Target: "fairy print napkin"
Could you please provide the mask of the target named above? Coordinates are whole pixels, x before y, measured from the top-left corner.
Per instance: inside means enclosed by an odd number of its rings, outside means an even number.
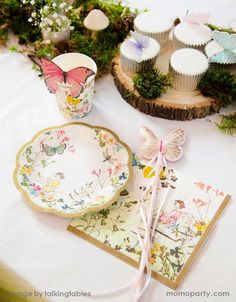
[[[192,179],[172,169],[168,169],[162,172],[158,198],[162,198],[163,194],[166,194],[166,201],[159,217],[158,227],[155,231],[154,244],[151,250],[150,262],[152,270],[152,276],[169,287],[175,289],[186,275],[187,270],[204,243],[208,235],[230,199],[230,196],[206,183]],[[103,209],[97,212],[91,212],[81,217],[74,218],[67,229],[132,265],[138,267],[141,249],[137,241],[136,231],[138,229],[141,234],[143,230],[139,210],[139,205],[138,201],[142,198],[144,199],[145,207],[148,207],[151,196],[151,191],[148,186],[151,177],[153,177],[149,167],[134,153],[132,164],[134,171],[133,179],[127,189],[121,192],[120,197],[108,208]]]

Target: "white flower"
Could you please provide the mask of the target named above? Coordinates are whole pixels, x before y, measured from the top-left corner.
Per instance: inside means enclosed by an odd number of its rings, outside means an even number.
[[[31,0],[30,3],[32,5],[36,4],[35,3],[35,0]]]
[[[32,17],[36,17],[36,12],[32,12],[31,15]]]
[[[57,6],[55,2],[52,4],[53,8],[56,8]]]
[[[25,4],[28,2],[26,0],[22,0],[22,3]]]
[[[67,17],[63,15],[62,17],[61,17],[63,21],[67,20],[68,18]]]
[[[59,17],[57,16],[59,15],[55,12],[52,16],[55,18]]]
[[[46,30],[47,32],[51,32],[51,28],[49,27],[47,27]]]
[[[51,20],[49,20],[48,23],[49,25],[53,25],[53,21]]]
[[[49,39],[45,41],[46,44],[50,44],[51,42]]]
[[[70,5],[68,8],[68,10],[71,10],[73,7]]]
[[[60,19],[58,19],[60,18],[56,19],[56,23],[60,26],[62,24]]]
[[[74,26],[70,26],[70,30],[74,30]]]
[[[49,21],[51,21],[47,18],[43,18],[41,19],[45,24],[49,24]]]
[[[28,21],[29,22],[31,23],[33,20],[32,18],[29,18]]]
[[[60,9],[63,9],[64,7],[64,3],[61,3],[59,6]]]
[[[44,7],[44,11],[47,11],[49,8],[46,4]]]

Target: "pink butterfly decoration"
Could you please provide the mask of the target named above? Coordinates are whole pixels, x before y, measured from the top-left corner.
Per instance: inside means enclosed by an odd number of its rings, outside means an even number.
[[[183,150],[181,146],[185,143],[187,135],[184,129],[179,129],[172,131],[163,139],[158,139],[151,130],[146,127],[140,127],[140,153],[142,157],[148,160],[152,159],[160,153],[164,156],[166,160],[171,161],[176,161],[181,158],[183,154]]]
[[[46,84],[50,92],[55,94],[58,88],[58,84],[65,83],[71,86],[70,91],[70,95],[73,97],[78,97],[83,90],[85,84],[87,80],[90,76],[94,75],[94,72],[90,69],[86,67],[77,67],[72,69],[68,71],[64,71],[56,64],[50,60],[43,58],[39,58],[30,55],[29,58],[40,67],[43,76]]]
[[[207,22],[210,16],[210,14],[208,13],[188,13],[190,14],[186,14],[183,18],[183,22],[184,21],[191,24],[199,24],[197,25],[203,24]]]

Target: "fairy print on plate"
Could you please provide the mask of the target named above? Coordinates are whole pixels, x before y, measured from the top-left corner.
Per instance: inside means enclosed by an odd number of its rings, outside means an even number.
[[[110,130],[100,127],[93,126],[83,123],[69,123],[61,126],[48,128],[43,130],[34,136],[32,140],[21,148],[17,155],[16,168],[14,174],[14,180],[17,187],[24,195],[31,205],[42,211],[51,212],[57,215],[67,217],[75,217],[90,211],[101,209],[107,206],[114,201],[127,184],[131,176],[131,166],[130,151],[127,145],[120,141],[118,137]]]

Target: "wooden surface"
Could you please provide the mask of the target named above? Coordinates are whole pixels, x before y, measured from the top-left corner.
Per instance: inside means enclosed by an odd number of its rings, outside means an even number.
[[[150,100],[144,98],[134,89],[132,79],[123,72],[120,65],[119,57],[117,57],[113,60],[112,69],[112,73],[116,87],[124,99],[132,106],[147,114],[172,120],[191,120],[195,118],[202,118],[220,111],[220,104],[215,100],[209,97],[203,97],[199,90],[188,92],[179,91],[174,89],[169,90],[158,99]],[[156,65],[161,71],[167,73],[169,68],[169,59],[170,55],[173,50],[172,42],[170,41],[162,51],[159,56]]]

